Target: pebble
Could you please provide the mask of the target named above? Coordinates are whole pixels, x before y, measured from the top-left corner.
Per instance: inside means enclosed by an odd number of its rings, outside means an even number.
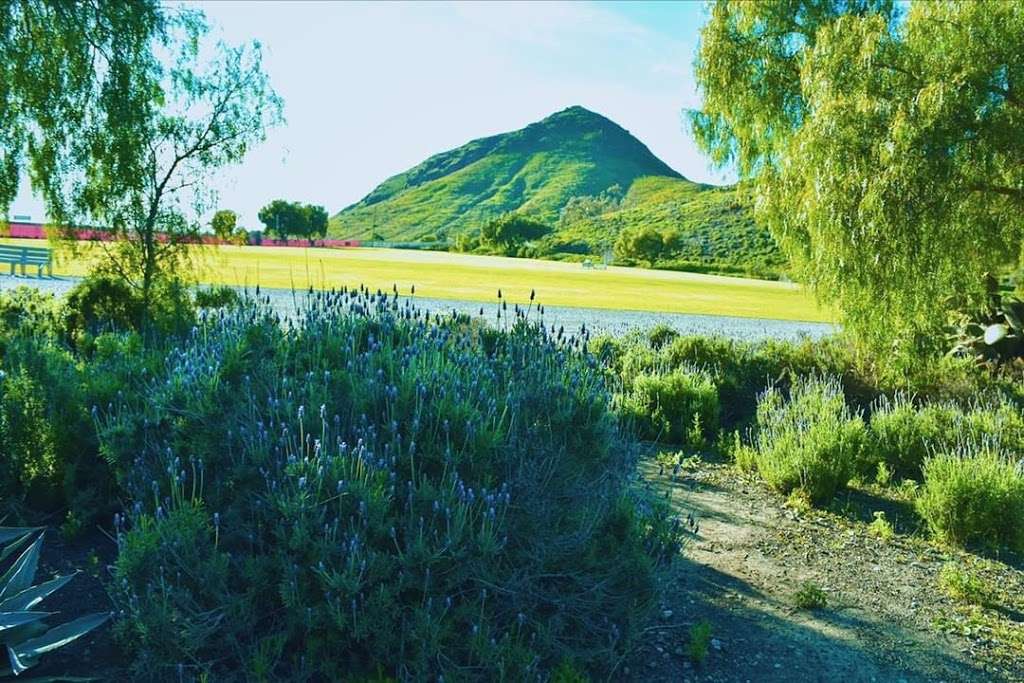
[[[670,619],[673,615],[673,611],[669,609],[665,609],[662,613],[662,620],[666,620]]]

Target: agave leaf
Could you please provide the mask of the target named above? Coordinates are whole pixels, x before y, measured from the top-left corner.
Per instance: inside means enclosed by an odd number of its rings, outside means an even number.
[[[4,561],[14,553],[20,551],[23,546],[30,540],[33,529],[15,529],[12,531],[24,531],[26,532],[15,536],[13,540],[7,543],[7,544],[0,553],[0,562]],[[1,544],[6,541],[0,541]]]
[[[78,572],[58,577],[27,589],[0,601],[0,612],[30,609],[47,597],[67,584]]]
[[[26,611],[14,611],[10,612],[0,612],[0,639],[4,636],[6,631],[32,622],[40,620],[52,614],[48,612]]]
[[[47,625],[42,621],[34,621],[19,626],[15,626],[0,633],[0,643],[19,643],[31,638],[39,636],[47,631]]]
[[[1019,331],[1024,330],[1024,302],[1018,300],[1004,301],[1003,312],[1005,317],[1012,328]]]
[[[991,346],[996,344],[1007,336],[1009,330],[1007,326],[1003,324],[994,324],[987,327],[984,334],[984,340],[987,345]]]
[[[12,596],[30,587],[36,571],[44,535],[40,535],[18,558],[15,562],[0,579],[0,599]]]
[[[15,540],[19,540],[37,530],[35,527],[0,527],[0,544],[4,544]]]
[[[981,337],[984,333],[984,327],[978,323],[972,322],[964,326],[964,332],[968,335],[974,337]]]
[[[33,666],[38,662],[30,658],[26,658],[20,655],[9,645],[7,648],[12,671],[16,677]]]
[[[41,636],[20,643],[15,646],[17,657],[23,660],[37,658],[41,655],[70,643],[101,625],[110,618],[111,613],[97,613],[78,618],[70,622],[54,627]]]

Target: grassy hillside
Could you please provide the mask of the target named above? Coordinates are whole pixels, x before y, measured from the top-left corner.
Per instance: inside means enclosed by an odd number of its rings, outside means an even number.
[[[398,241],[449,241],[478,234],[482,225],[504,213],[515,211],[552,226],[552,234],[520,255],[559,259],[595,257],[610,249],[622,230],[648,227],[676,236],[675,245],[658,259],[658,268],[773,276],[783,269],[784,261],[769,233],[755,225],[748,207],[740,203],[733,188],[721,188],[693,183],[671,169],[630,133],[608,119],[580,107],[571,107],[517,131],[483,138],[432,157],[408,171],[387,179],[359,202],[338,213],[330,221],[329,232],[333,237]],[[600,197],[615,201],[590,203],[599,208],[569,220],[562,211],[572,200]]]
[[[659,267],[726,272],[739,272],[763,275],[783,270],[785,261],[769,232],[754,223],[749,207],[739,199],[734,189],[699,185],[680,178],[660,177],[644,177],[634,181],[619,208],[565,225],[544,240],[542,249],[552,254],[567,253],[599,253],[612,246],[619,233],[624,229],[651,227],[662,232],[674,231],[679,234],[678,247],[660,263]]]
[[[329,231],[332,236],[368,239],[374,232],[389,240],[419,240],[425,237],[452,238],[459,233],[478,230],[481,223],[509,211],[521,211],[553,225],[569,197],[597,194],[616,184],[628,189],[637,177],[656,175],[686,180],[651,153],[642,143],[614,122],[580,107],[571,107],[517,131],[476,140],[456,149],[433,156],[407,172],[389,178],[360,201],[331,218]]]

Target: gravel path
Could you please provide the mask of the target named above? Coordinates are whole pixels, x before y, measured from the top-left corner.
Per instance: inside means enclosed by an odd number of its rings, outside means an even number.
[[[833,333],[838,329],[831,324],[717,316],[631,311],[545,306],[544,321],[546,325],[562,326],[569,332],[576,332],[584,323],[591,333],[621,335],[632,329],[645,330],[664,323],[682,334],[720,335],[736,339],[753,341],[764,339],[797,340],[803,338],[817,339]],[[0,274],[0,291],[25,285],[58,295],[63,294],[78,281],[72,278],[56,278],[12,277]],[[432,312],[448,312],[455,310],[461,313],[478,314],[483,307],[486,320],[495,320],[496,304],[481,304],[472,302],[432,299],[416,297],[415,304]],[[295,293],[289,290],[264,290],[260,293],[270,297],[272,305],[283,315],[289,315],[303,298],[303,292]]]
[[[664,577],[661,619],[649,629],[651,636],[627,663],[630,681],[808,681],[856,683],[1024,681],[1024,614],[1024,573],[1019,565],[981,558],[962,551],[935,547],[915,531],[907,512],[894,503],[853,491],[835,505],[842,513],[819,509],[801,514],[785,508],[783,499],[726,463],[704,461],[674,477],[651,458],[641,462],[641,472],[652,495],[668,496],[681,516],[692,514],[699,523],[681,557]],[[987,579],[1004,590],[998,607],[985,610],[958,605],[939,589],[938,572],[948,561],[963,566],[983,566]],[[707,620],[714,636],[704,665],[694,665],[685,654],[690,625]],[[827,607],[810,610],[795,609],[794,594],[806,581],[820,588],[827,597]],[[897,535],[886,542],[867,532],[867,520],[880,508],[896,523]]]

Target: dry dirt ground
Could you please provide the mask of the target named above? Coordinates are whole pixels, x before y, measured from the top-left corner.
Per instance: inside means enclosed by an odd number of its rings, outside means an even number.
[[[865,681],[1024,681],[1024,567],[1018,558],[987,558],[929,543],[910,505],[857,490],[843,495],[828,511],[787,509],[784,499],[727,463],[699,461],[675,475],[649,457],[641,463],[642,480],[650,495],[668,497],[678,515],[692,515],[697,526],[679,560],[665,573],[659,619],[647,631],[640,647],[623,662],[616,676],[637,681]],[[971,572],[992,589],[992,601],[985,607],[955,601],[940,588],[939,573],[948,562]],[[713,635],[704,662],[697,664],[687,652],[692,625],[707,621]],[[794,595],[808,583],[824,592],[826,607],[798,610]],[[896,536],[885,541],[872,534],[868,523],[879,509],[894,523]]]

